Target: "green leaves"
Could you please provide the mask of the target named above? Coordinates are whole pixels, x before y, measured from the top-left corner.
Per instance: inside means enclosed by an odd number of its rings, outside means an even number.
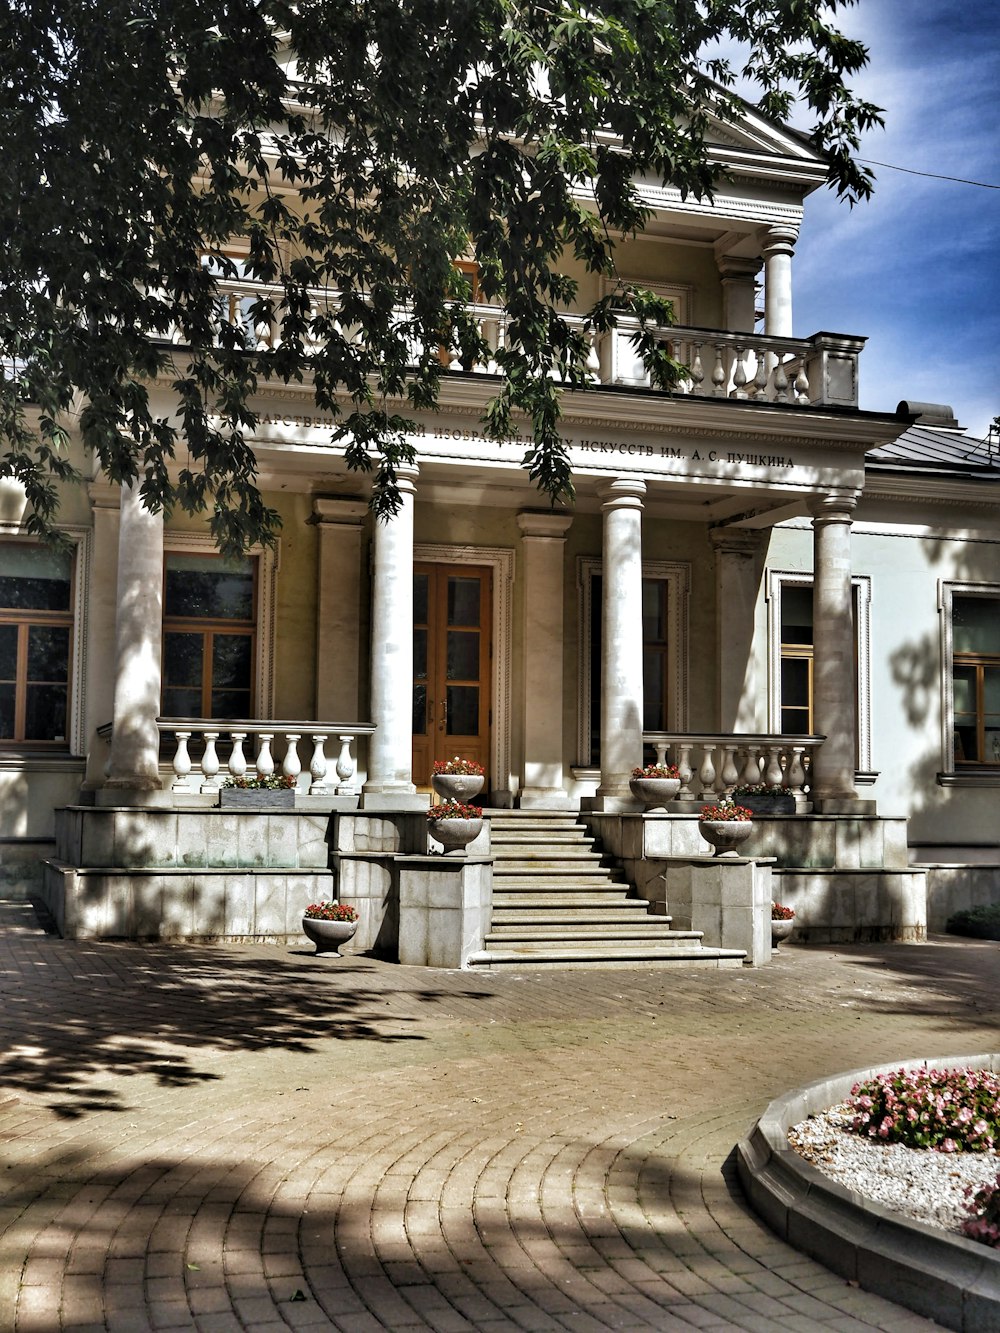
[[[396,469],[412,459],[406,410],[433,410],[450,357],[465,369],[490,361],[502,375],[485,428],[508,439],[528,419],[528,472],[553,503],[572,496],[569,463],[559,435],[561,393],[587,384],[591,339],[626,313],[638,322],[633,340],[656,385],[670,387],[678,374],[660,329],[670,313],[632,290],[570,319],[580,271],[613,279],[617,239],[641,230],[648,216],[633,184],[643,174],[700,199],[710,196],[714,178],[705,153],[713,115],[736,116],[741,105],[724,91],[740,73],[758,82],[765,111],[785,115],[796,98],[815,111],[814,141],[829,156],[831,185],[852,200],[870,192],[870,175],[852,160],[860,131],[878,121],[877,109],[852,97],[844,80],[864,65],[865,50],[830,27],[819,0],[559,0],[544,6],[512,0],[240,0],[224,7],[194,0],[10,0],[0,20],[0,121],[6,130],[0,205],[0,472],[23,482],[35,532],[52,528],[59,487],[73,477],[66,431],[74,412],[86,447],[112,480],[138,480],[150,506],[212,512],[212,530],[226,553],[273,536],[278,520],[256,490],[253,396],[270,384],[302,384],[331,416],[349,466],[373,475],[375,511],[385,517],[397,507]],[[503,344],[493,348],[470,301],[506,310]],[[478,290],[455,274],[462,259],[478,264]],[[727,61],[713,45],[721,38],[738,52]]]

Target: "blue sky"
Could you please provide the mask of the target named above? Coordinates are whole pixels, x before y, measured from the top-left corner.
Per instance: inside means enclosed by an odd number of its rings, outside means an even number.
[[[1000,410],[1000,190],[923,178],[875,166],[876,190],[872,201],[850,209],[826,189],[809,197],[795,261],[794,329],[799,337],[822,330],[868,336],[861,360],[860,406],[873,410],[893,410],[900,398],[951,403],[960,423],[981,436]],[[870,47],[870,65],[853,83],[863,96],[885,108],[886,128],[865,134],[861,156],[916,170],[1000,184],[1000,11],[995,0],[959,4],[954,0],[861,0],[858,6],[838,12],[838,26]]]

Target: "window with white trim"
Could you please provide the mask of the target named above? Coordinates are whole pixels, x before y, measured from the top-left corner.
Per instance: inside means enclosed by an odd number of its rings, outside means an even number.
[[[769,728],[777,735],[815,735],[813,712],[813,574],[772,570],[768,579],[770,666]],[[869,772],[871,764],[870,666],[869,661],[871,579],[864,575],[854,575],[852,579],[852,601],[855,659],[856,765],[858,772]]]
[[[687,700],[687,597],[690,572],[685,564],[642,562],[643,677],[643,731],[681,730],[686,724]],[[580,559],[579,572],[581,644],[579,682],[580,719],[578,751],[582,767],[594,767],[600,765],[602,586],[601,560],[589,557]]]
[[[33,543],[4,542],[0,571],[0,744],[50,748],[69,746],[70,686],[73,664],[74,612],[74,556]]]
[[[956,584],[942,584],[941,606],[943,638],[944,730],[945,771],[972,776],[1000,768],[1000,589],[995,585]]]
[[[168,717],[245,718],[254,716],[253,680],[254,676],[256,613],[256,561],[249,557],[229,562],[216,555],[168,552],[165,561],[161,714]]]

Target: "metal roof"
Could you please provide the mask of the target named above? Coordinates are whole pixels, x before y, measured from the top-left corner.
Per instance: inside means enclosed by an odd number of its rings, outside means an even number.
[[[894,442],[876,447],[867,452],[867,463],[897,470],[946,472],[958,477],[980,477],[991,480],[1000,480],[1000,441],[970,437],[964,429],[922,425],[919,421],[909,426]]]

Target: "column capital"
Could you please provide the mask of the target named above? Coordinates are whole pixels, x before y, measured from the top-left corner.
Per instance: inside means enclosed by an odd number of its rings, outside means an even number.
[[[799,231],[797,226],[789,224],[771,226],[765,233],[761,245],[762,253],[766,256],[777,254],[792,254],[798,239]]]
[[[845,495],[829,495],[809,500],[809,509],[815,523],[834,522],[851,523],[860,496],[856,491]]]
[[[551,539],[565,540],[565,535],[574,519],[572,514],[548,511],[527,511],[519,511],[516,517],[518,526],[521,531],[523,539]]]
[[[716,551],[739,556],[752,557],[760,551],[763,543],[762,538],[767,529],[751,529],[726,526],[709,527],[709,540]]]
[[[762,266],[762,259],[758,257],[748,257],[724,254],[718,256],[717,263],[719,272],[723,282],[742,281],[747,281],[756,277]]]
[[[646,485],[642,478],[626,477],[617,478],[600,489],[599,493],[604,501],[602,508],[606,510],[624,508],[643,509],[642,500],[646,493]]]
[[[93,509],[120,509],[121,499],[121,488],[117,483],[113,483],[102,480],[95,480],[88,483],[87,488],[88,497]]]
[[[318,525],[333,524],[360,525],[368,511],[369,506],[365,500],[358,496],[333,497],[323,496],[314,496],[312,500],[313,512],[308,522]]]

